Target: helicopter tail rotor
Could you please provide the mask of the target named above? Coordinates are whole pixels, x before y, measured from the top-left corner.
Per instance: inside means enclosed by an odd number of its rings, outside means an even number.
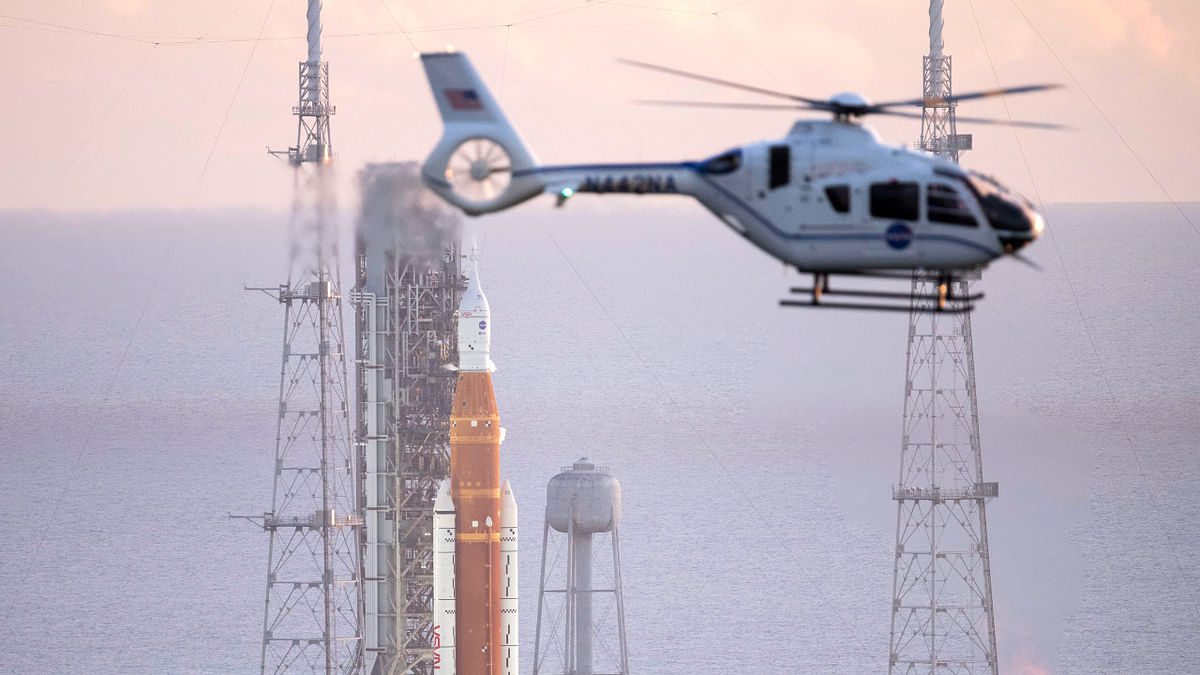
[[[422,167],[422,179],[433,191],[468,214],[477,215],[504,209],[539,194],[545,186],[537,174],[529,171],[536,166],[535,160],[465,55],[458,53],[430,53],[420,56],[445,128],[443,136]]]

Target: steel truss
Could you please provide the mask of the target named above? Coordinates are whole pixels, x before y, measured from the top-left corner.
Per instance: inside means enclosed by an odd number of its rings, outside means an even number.
[[[983,481],[981,448],[979,439],[970,313],[948,314],[937,312],[931,303],[914,302],[910,317],[900,481],[893,489],[893,499],[898,503],[890,659],[890,673],[996,673],[996,652],[985,503],[998,496],[998,484]],[[933,291],[940,280],[918,275],[913,284],[925,292]],[[950,283],[959,285],[957,292],[968,294],[976,274]]]
[[[913,278],[910,306],[900,473],[892,495],[897,504],[897,520],[889,667],[890,674],[998,673],[986,512],[986,503],[998,495],[998,483],[984,481],[978,419],[971,312],[943,313],[928,298],[937,295],[941,275],[918,272]],[[957,135],[954,104],[947,102],[951,95],[951,60],[942,51],[942,0],[930,0],[930,54],[923,59],[924,106],[920,148],[956,162],[962,151],[970,148],[969,137]],[[956,273],[950,282],[952,296],[972,297],[980,272]]]
[[[358,332],[359,425],[356,435],[367,469],[362,482],[368,520],[364,543],[367,588],[368,660],[372,673],[434,674],[432,509],[439,483],[449,475],[449,422],[454,390],[454,373],[445,366],[457,362],[457,324],[454,316],[464,290],[458,241],[447,236],[441,251],[432,257],[390,250],[386,257],[386,270],[367,270],[367,256],[359,257],[360,291],[356,296]],[[368,281],[382,276],[382,284]]]
[[[320,60],[320,0],[308,1],[309,59],[299,65],[299,104],[292,109],[297,118],[297,145],[284,153],[294,167],[294,197],[288,282],[275,289],[263,289],[284,305],[284,327],[272,504],[260,523],[270,536],[260,672],[277,673],[300,670],[330,673],[360,673],[363,662],[362,622],[363,602],[359,554],[363,519],[357,491],[360,464],[351,443],[344,347],[343,310],[337,262],[337,238],[335,198],[328,162],[332,158],[328,64]]]
[[[284,335],[280,385],[272,510],[264,514],[261,525],[270,535],[263,633],[261,673],[276,673],[302,668],[313,672],[352,673],[360,667],[359,594],[356,531],[362,521],[355,504],[353,459],[349,442],[340,298],[336,280],[325,270],[294,288],[289,284],[279,286],[276,297],[284,306]]]

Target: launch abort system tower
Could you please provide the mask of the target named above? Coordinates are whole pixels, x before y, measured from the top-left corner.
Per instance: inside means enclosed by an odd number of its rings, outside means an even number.
[[[898,484],[893,489],[897,515],[889,670],[890,674],[998,673],[985,504],[998,495],[998,484],[983,481],[970,312],[941,313],[930,298],[937,297],[943,280],[936,275],[914,274],[909,322],[901,462]],[[942,0],[930,0],[930,54],[924,58],[924,107],[920,148],[956,162],[961,151],[971,149],[970,137],[957,135],[951,85],[951,58],[943,52]],[[952,281],[951,296],[967,299],[980,273],[974,270]]]

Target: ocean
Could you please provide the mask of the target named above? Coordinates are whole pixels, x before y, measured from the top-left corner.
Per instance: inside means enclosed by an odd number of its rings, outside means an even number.
[[[635,673],[885,673],[887,666],[894,537],[907,322],[905,315],[779,308],[776,302],[797,279],[688,201],[578,200],[557,213],[542,203],[466,224],[480,245],[482,283],[493,310],[494,384],[507,437],[501,462],[520,506],[522,672],[531,672],[545,484],[580,456],[609,467],[622,484],[624,513],[620,532],[631,669]],[[283,310],[272,299],[242,287],[276,285],[285,276],[287,215],[254,211],[85,213],[9,212],[0,218],[0,459],[0,673],[252,673],[259,667],[268,537],[232,514],[260,514],[269,507]],[[988,510],[999,651],[1004,673],[1200,673],[1200,447],[1200,233],[1167,204],[1094,204],[1049,206],[1049,233],[1027,251],[1041,271],[1004,259],[986,270],[974,322],[985,477],[1001,486]],[[353,213],[343,216],[343,242],[350,242]],[[1182,206],[1197,223],[1200,204]]]

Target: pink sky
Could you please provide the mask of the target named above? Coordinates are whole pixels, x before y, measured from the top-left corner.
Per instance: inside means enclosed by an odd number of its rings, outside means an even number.
[[[353,176],[365,162],[423,158],[441,131],[415,51],[452,47],[469,53],[540,160],[550,162],[701,158],[736,144],[783,135],[794,116],[788,113],[657,109],[632,105],[635,97],[741,101],[758,99],[619,65],[617,57],[640,59],[819,98],[849,89],[879,99],[919,95],[921,56],[927,49],[927,2],[871,0],[736,0],[524,0],[515,2],[331,0],[325,6],[326,53],[332,71],[333,129],[343,206],[354,205]],[[9,65],[3,82],[11,101],[2,112],[10,156],[0,169],[0,208],[108,209],[249,206],[285,209],[291,192],[289,172],[263,152],[267,145],[282,149],[295,142],[296,63],[303,57],[304,0],[276,0],[264,26],[271,0],[214,0],[188,4],[150,0],[9,0],[0,3],[0,55]],[[1009,99],[1013,117],[1070,124],[1073,132],[1019,131],[1030,172],[1009,128],[960,126],[975,134],[975,149],[963,161],[1046,201],[1162,201],[1167,198],[1084,94],[1085,90],[1176,201],[1200,200],[1200,178],[1193,152],[1200,144],[1194,113],[1200,106],[1200,5],[1152,0],[971,0],[1001,85],[1061,81],[1066,90]],[[995,87],[996,83],[968,0],[946,1],[946,46],[954,58],[956,91]],[[871,121],[888,143],[910,143],[919,135],[916,121],[878,118]],[[965,106],[962,114],[1005,117],[1005,106],[998,101]],[[1021,8],[1082,86],[1082,91],[1017,10]],[[91,34],[45,24],[146,38],[142,41]],[[387,7],[411,34],[361,35],[397,31]],[[266,40],[253,44],[261,26]]]

